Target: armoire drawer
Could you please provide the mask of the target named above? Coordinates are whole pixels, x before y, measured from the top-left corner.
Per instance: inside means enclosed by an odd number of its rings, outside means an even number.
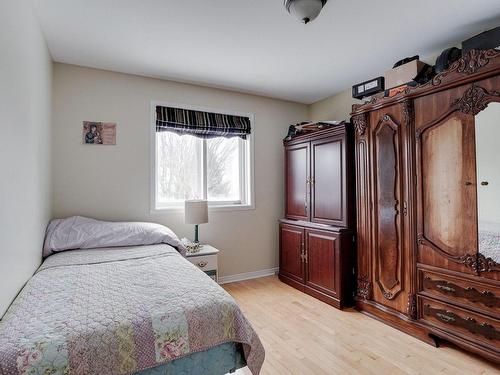
[[[420,319],[424,321],[431,326],[439,328],[449,333],[467,340],[473,340],[484,345],[495,348],[500,348],[500,320],[467,310],[419,296]]]
[[[486,285],[463,279],[455,278],[455,277],[422,270],[420,272],[421,292],[426,295],[447,302],[472,308],[476,311],[482,313],[498,318],[500,317],[500,289],[493,286]]]

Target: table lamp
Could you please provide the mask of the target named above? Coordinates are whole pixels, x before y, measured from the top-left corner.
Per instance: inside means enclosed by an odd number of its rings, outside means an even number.
[[[185,200],[185,224],[195,224],[195,236],[194,243],[199,244],[199,224],[208,223],[208,205],[206,200]]]

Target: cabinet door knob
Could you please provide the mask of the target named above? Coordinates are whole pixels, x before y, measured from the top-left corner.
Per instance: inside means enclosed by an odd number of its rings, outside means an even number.
[[[481,184],[483,186],[488,186],[489,184],[489,182],[487,181],[482,181]]]
[[[203,268],[207,266],[208,262],[206,261],[200,261],[196,264],[201,268]]]

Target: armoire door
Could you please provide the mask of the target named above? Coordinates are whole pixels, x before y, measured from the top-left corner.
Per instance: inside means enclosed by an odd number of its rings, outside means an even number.
[[[308,220],[309,218],[310,181],[309,177],[310,149],[310,143],[308,142],[285,147],[285,193],[286,191],[285,214],[286,218],[297,220]]]
[[[339,269],[339,249],[338,238],[336,234],[329,232],[317,230],[306,230],[306,285],[326,294],[337,296],[339,287],[339,279],[340,275],[334,270]]]
[[[341,226],[347,226],[346,213],[346,198],[343,193],[345,181],[345,161],[343,157],[345,150],[344,138],[341,136],[336,137],[332,137],[311,142],[311,221],[323,224]]]
[[[400,108],[394,106],[380,111],[371,113],[370,128],[372,143],[372,190],[373,194],[372,211],[373,233],[372,262],[373,284],[373,299],[377,302],[403,313],[407,313],[408,303],[408,294],[403,292],[410,287],[409,272],[404,271],[409,259],[404,243],[403,217],[406,207],[404,192],[403,142],[404,138],[402,132]]]
[[[418,182],[417,197],[417,236],[419,247],[419,262],[430,265],[467,273],[475,274],[474,267],[467,266],[467,262],[475,263],[478,239],[477,222],[477,194],[475,140],[475,124],[473,115],[460,111],[456,104],[457,100],[466,94],[468,86],[439,93],[430,98],[420,98],[415,102],[418,111],[426,110],[415,121],[416,133],[416,166]]]
[[[280,274],[290,278],[298,282],[303,283],[305,279],[304,266],[304,230],[303,228],[291,225],[281,224],[280,227]]]

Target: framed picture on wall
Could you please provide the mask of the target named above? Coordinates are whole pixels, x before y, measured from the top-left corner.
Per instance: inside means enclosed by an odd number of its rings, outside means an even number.
[[[116,145],[116,123],[108,122],[99,122],[83,121],[83,143],[86,144],[111,145]]]

